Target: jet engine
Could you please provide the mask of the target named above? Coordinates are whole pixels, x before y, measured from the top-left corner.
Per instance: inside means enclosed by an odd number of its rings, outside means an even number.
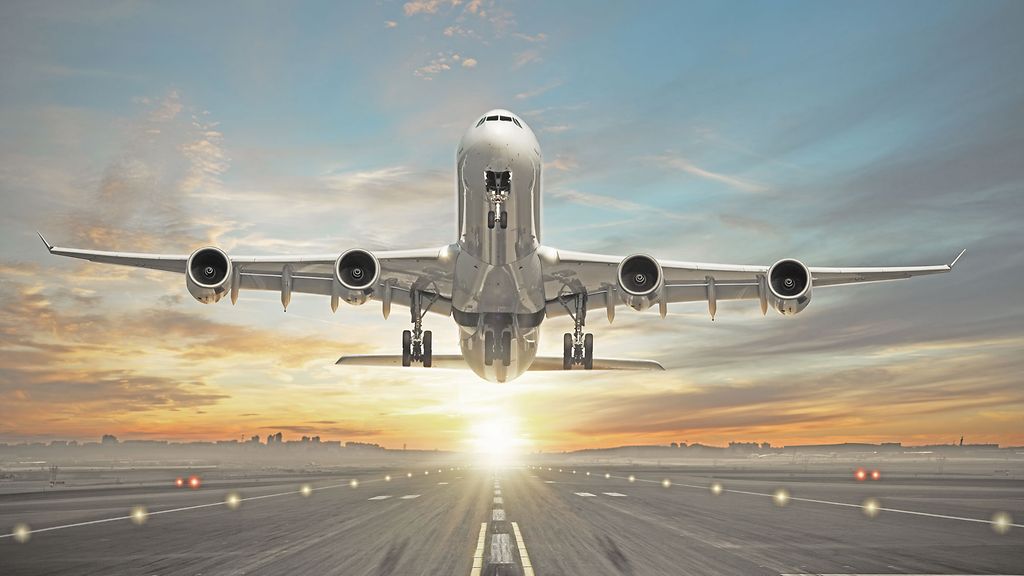
[[[652,257],[640,254],[636,254],[626,258],[618,265],[617,276],[618,284],[624,303],[637,311],[643,311],[660,300],[664,286],[664,276],[660,264]]]
[[[336,261],[334,269],[335,279],[340,286],[339,297],[351,305],[360,305],[368,301],[379,278],[380,272],[380,264],[376,257],[368,251],[357,249],[353,249],[342,253]]]
[[[770,267],[767,274],[767,281],[770,305],[784,315],[795,315],[805,308],[811,300],[812,278],[810,271],[803,263],[794,259],[784,259],[777,262]]]
[[[203,247],[193,252],[187,260],[186,271],[186,283],[189,293],[198,301],[205,304],[210,304],[218,301],[231,289],[232,264],[230,259],[225,252],[215,247]]]

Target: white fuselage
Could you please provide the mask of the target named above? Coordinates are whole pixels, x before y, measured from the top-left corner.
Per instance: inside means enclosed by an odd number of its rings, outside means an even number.
[[[460,329],[460,349],[470,367],[480,376],[489,380],[503,382],[517,377],[529,368],[537,353],[539,327],[545,313],[545,298],[539,252],[541,230],[541,155],[535,135],[520,118],[502,109],[488,113],[466,131],[457,152],[458,242],[460,248],[454,272],[452,294],[453,315]]]

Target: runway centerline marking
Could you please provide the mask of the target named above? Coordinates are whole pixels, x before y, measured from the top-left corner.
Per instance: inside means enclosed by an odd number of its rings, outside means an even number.
[[[574,494],[580,497],[597,497],[593,494],[588,492],[574,492]]]
[[[400,498],[401,499],[407,499],[405,500],[414,499],[420,497],[420,494],[408,494],[410,495],[405,495]]]
[[[627,495],[625,494],[620,493],[616,492],[603,492],[602,494],[612,497],[627,497]]]
[[[385,500],[391,498],[391,496],[389,495],[378,495],[380,496],[375,496],[368,499],[368,501],[378,501]]]
[[[530,558],[517,522],[511,522],[517,546],[520,555],[524,576],[534,576],[534,572]]]
[[[878,507],[878,511],[897,513],[918,516],[994,525],[997,524],[991,520],[956,516],[883,507]],[[858,504],[800,497],[788,495],[787,500],[836,506],[842,507],[862,509],[864,505]],[[733,493],[771,498],[776,499],[776,494],[772,494],[741,490],[722,488],[723,493],[729,492]],[[683,487],[707,490],[708,486],[702,486],[678,483],[672,483],[672,487]],[[662,480],[650,480],[634,478],[634,482],[641,482],[657,484],[661,484]],[[1011,527],[1024,528],[1024,524],[1008,523],[1004,526]],[[614,478],[628,480],[628,477],[610,476]]]

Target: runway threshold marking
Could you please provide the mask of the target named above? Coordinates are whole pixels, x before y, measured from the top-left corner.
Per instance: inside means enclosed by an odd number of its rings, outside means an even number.
[[[964,517],[883,507],[879,507],[878,510],[888,512],[919,516],[993,525],[997,524],[992,520]],[[850,503],[799,497],[788,495],[788,500],[852,508],[863,509],[863,505]],[[772,498],[776,499],[777,495],[750,491],[723,488],[722,492],[730,492],[740,494]],[[704,486],[676,483],[670,485],[675,486],[707,490],[709,486]],[[634,481],[647,483],[662,484],[663,480],[648,480],[634,477]],[[1024,524],[1014,523],[1006,523],[1005,526],[1010,527],[1024,528]],[[629,477],[611,476],[613,478],[629,480]]]
[[[472,568],[469,576],[480,576],[483,566],[483,559],[486,535],[487,522],[481,523],[481,525],[476,549],[474,553]]]
[[[524,576],[534,576],[534,572],[530,558],[517,522],[511,522],[517,546],[520,555]]]

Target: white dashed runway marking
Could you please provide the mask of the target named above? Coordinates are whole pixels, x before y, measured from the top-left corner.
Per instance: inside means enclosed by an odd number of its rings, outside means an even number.
[[[380,496],[375,496],[368,499],[370,501],[378,501],[385,500],[391,498],[391,496],[389,495],[378,495]]]
[[[575,492],[574,494],[581,497],[595,497],[595,495],[591,493],[587,492]]]
[[[614,492],[603,492],[604,495],[612,497],[627,497],[627,495],[625,494]]]
[[[420,494],[408,494],[410,495],[405,495],[400,498],[403,499],[408,500],[410,499],[414,499],[420,497]]]

